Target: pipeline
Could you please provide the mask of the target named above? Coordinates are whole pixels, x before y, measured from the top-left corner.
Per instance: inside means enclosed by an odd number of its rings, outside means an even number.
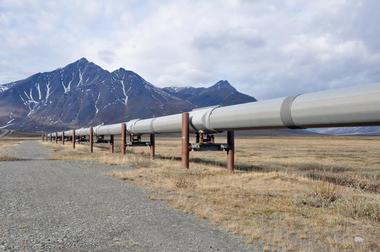
[[[229,106],[216,106],[191,110],[189,116],[190,132],[194,133],[199,132],[214,133],[231,130],[271,129],[288,128],[294,129],[303,128],[337,127],[358,126],[369,126],[380,125],[380,84],[373,84],[359,87],[336,89],[268,100]],[[126,122],[128,133],[137,135],[142,134],[177,133],[181,132],[181,124],[182,118],[181,114],[145,119],[137,119]],[[95,135],[120,135],[120,123],[108,125],[100,125],[93,128]],[[78,136],[90,135],[90,128],[81,128],[75,131]],[[72,136],[72,130],[63,132],[65,136]],[[58,132],[58,136],[62,136],[62,132]]]
[[[222,149],[230,151],[233,144],[233,131],[242,130],[267,129],[279,129],[283,128],[296,129],[330,127],[367,126],[373,126],[380,125],[380,83],[368,85],[316,92],[268,100],[229,106],[213,106],[191,110],[184,118],[184,113],[146,119],[136,119],[126,122],[108,125],[100,125],[93,127],[58,132],[48,134],[46,139],[62,139],[63,144],[65,137],[73,138],[73,134],[78,137],[94,136],[98,137],[111,136],[112,140],[114,135],[122,135],[122,127],[130,136],[138,136],[149,133],[154,140],[154,134],[167,133],[182,133],[183,137],[190,133],[202,134],[213,134],[228,131],[229,144],[215,146],[218,150]],[[186,117],[188,125],[184,134],[184,121]],[[126,139],[124,132],[123,140],[125,143]],[[202,149],[200,144],[197,149]],[[139,143],[142,145],[151,143]],[[184,143],[184,147],[190,143]],[[215,149],[213,145],[209,146]]]

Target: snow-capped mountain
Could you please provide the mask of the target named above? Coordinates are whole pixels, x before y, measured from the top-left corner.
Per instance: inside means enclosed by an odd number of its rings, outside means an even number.
[[[113,72],[109,72],[83,58],[65,67],[49,72],[36,74],[26,79],[9,84],[2,85],[2,90],[0,94],[0,127],[9,126],[16,129],[33,130],[41,130],[51,128],[59,128],[85,126],[92,124],[118,122],[140,117],[157,116],[168,114],[190,109],[194,106],[190,103],[172,95],[154,86],[135,73],[121,68]]]
[[[226,98],[230,92],[233,98],[236,90],[229,85],[224,85],[217,84],[208,89],[219,88],[217,92],[214,91],[212,97],[205,95],[199,101],[194,98],[183,98],[180,94],[156,87],[135,73],[121,68],[112,72],[107,71],[83,58],[62,68],[49,72],[35,74],[26,79],[6,84],[0,86],[0,128],[34,131],[79,127],[104,123],[113,123],[130,120],[136,118],[146,118],[188,111],[196,107],[221,104],[221,100],[214,99],[217,93]],[[242,100],[235,98],[228,99],[236,103],[255,100],[254,98],[241,94]]]

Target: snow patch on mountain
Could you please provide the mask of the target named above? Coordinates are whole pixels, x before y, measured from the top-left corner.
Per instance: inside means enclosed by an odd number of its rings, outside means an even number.
[[[4,129],[8,127],[13,125],[15,123],[13,123],[15,120],[15,118],[13,118],[9,120],[5,125],[1,126],[0,125],[0,129]]]
[[[95,103],[96,114],[98,114],[99,110],[98,106],[98,102],[100,97],[100,91],[96,100]]]
[[[0,84],[0,93],[4,92],[9,89],[15,85],[14,81],[13,83],[4,84]]]
[[[46,90],[45,105],[48,100],[50,96],[51,92],[51,86],[49,78],[46,85]]]
[[[82,85],[83,81],[83,73],[82,73],[80,68],[78,68],[78,75],[79,81],[77,85],[78,86]]]
[[[41,100],[42,97],[41,92],[40,86],[38,82],[37,84],[36,88],[37,86],[38,96],[39,98],[37,99]]]

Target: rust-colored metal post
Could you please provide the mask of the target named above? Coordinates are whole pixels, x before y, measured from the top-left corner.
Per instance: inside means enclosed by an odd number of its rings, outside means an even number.
[[[62,141],[63,146],[65,144],[65,140],[64,131],[62,133],[62,140],[61,138]]]
[[[182,165],[183,167],[188,169],[189,167],[189,113],[187,112],[183,112],[182,115],[182,128],[181,132],[182,138],[182,156],[181,154]]]
[[[72,141],[73,149],[75,149],[76,145],[75,147],[76,143],[76,135],[75,128],[72,132]]]
[[[150,134],[150,153],[151,159],[153,159],[154,161],[155,157],[155,134]]]
[[[227,131],[227,144],[229,147],[227,151],[227,170],[232,173],[234,170],[234,160],[235,146],[234,135],[234,131]]]
[[[55,143],[58,143],[58,132],[55,132]]]
[[[123,123],[121,125],[121,151],[122,155],[125,155],[126,153],[126,140],[127,134],[126,129],[126,125],[127,124]]]
[[[111,153],[114,153],[114,137],[112,134],[110,137],[110,149]]]
[[[93,127],[90,127],[90,137],[89,135],[90,141],[90,152],[93,153],[94,140]]]

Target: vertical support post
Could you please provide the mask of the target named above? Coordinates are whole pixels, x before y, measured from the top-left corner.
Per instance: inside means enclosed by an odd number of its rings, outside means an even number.
[[[111,153],[114,153],[114,137],[112,134],[110,137],[110,149]]]
[[[127,124],[123,123],[121,125],[121,151],[122,155],[125,155],[126,153],[126,140],[127,134],[126,129],[126,125]]]
[[[61,138],[62,142],[62,146],[63,145],[65,144],[65,140],[64,131],[62,131],[62,140]]]
[[[76,134],[75,129],[73,129],[72,134],[72,141],[73,149],[75,149],[76,145],[75,147],[76,143]]]
[[[232,173],[234,170],[234,162],[235,146],[234,135],[234,131],[227,131],[227,143],[229,147],[229,148],[227,151],[227,170]]]
[[[55,132],[55,143],[58,143],[58,132]]]
[[[150,134],[150,155],[152,160],[156,159],[155,158],[155,134]]]
[[[182,115],[182,128],[181,132],[182,138],[182,156],[181,154],[182,165],[183,167],[188,169],[189,167],[189,113],[187,112],[183,112]]]
[[[93,153],[94,140],[93,127],[90,127],[90,137],[89,135],[90,139],[90,152]]]
[[[200,142],[198,143],[203,144],[204,142],[204,133],[200,133]]]
[[[196,143],[200,143],[200,135],[198,131],[196,134]]]

